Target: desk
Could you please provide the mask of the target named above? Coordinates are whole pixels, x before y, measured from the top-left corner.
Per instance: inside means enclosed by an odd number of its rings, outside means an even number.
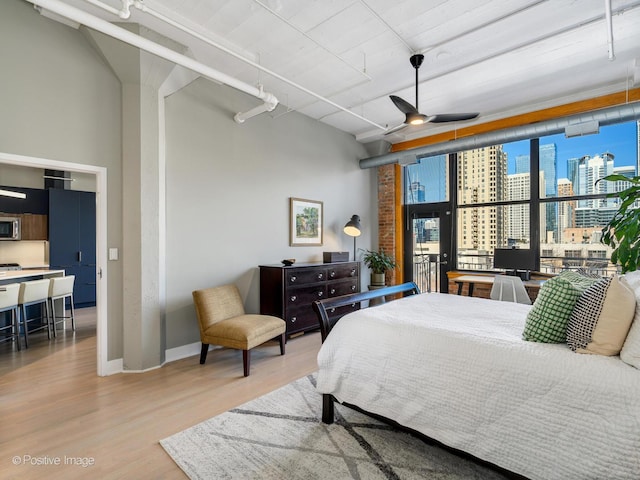
[[[472,296],[475,283],[476,284],[490,285],[492,286],[494,282],[494,276],[486,275],[463,275],[453,279],[458,286],[457,294],[461,296],[463,285],[464,283],[468,283],[468,296]],[[546,280],[528,280],[522,282],[526,288],[539,289]]]

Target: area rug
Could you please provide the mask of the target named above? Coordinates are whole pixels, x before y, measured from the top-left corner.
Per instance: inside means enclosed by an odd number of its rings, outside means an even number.
[[[161,445],[190,479],[363,479],[436,479],[440,480],[485,479],[503,480],[508,477],[478,462],[451,452],[437,445],[427,443],[416,437],[342,405],[336,405],[336,423],[327,426],[320,421],[322,397],[315,389],[315,377],[310,375],[243,405],[160,441]]]

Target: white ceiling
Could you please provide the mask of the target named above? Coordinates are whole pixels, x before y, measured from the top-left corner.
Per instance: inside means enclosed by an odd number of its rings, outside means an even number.
[[[261,70],[175,28],[132,6],[129,21],[140,23],[190,48],[190,55],[202,63],[252,85],[260,84],[279,99],[281,107],[267,114],[276,118],[294,110],[350,133],[363,143],[382,138],[392,143],[610,93],[640,87],[640,0],[611,0],[614,60],[609,59],[605,0],[203,0],[144,0],[144,5],[192,29],[288,81]],[[384,129],[403,123],[404,116],[387,97],[393,93],[415,104],[415,72],[408,59],[414,52],[426,55],[419,73],[419,111],[426,114],[480,112],[482,116],[472,121],[407,128],[384,137]],[[122,20],[84,0],[65,0],[69,4],[115,23]],[[121,0],[102,0],[104,4],[121,9]],[[360,118],[346,113],[335,105],[356,113]],[[336,105],[316,98],[323,97]]]

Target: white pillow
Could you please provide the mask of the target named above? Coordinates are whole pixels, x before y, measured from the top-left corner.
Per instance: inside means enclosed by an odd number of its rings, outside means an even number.
[[[633,271],[625,274],[622,278],[633,292],[636,298],[636,306],[634,319],[626,339],[620,353],[620,358],[626,363],[640,369],[640,271]]]

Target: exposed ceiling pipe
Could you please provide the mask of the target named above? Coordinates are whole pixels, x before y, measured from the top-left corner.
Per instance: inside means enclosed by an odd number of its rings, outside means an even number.
[[[133,3],[133,0],[121,0],[122,4],[122,8],[120,10],[110,6],[98,0],[84,0],[87,2],[117,16],[122,19],[129,19],[131,14],[130,7]]]
[[[278,104],[277,100],[273,102],[270,102],[265,100],[265,102],[261,105],[259,105],[248,111],[244,112],[240,112],[235,115],[234,119],[238,124],[242,124],[247,120],[255,116],[265,112],[270,112],[274,110]]]
[[[609,60],[614,60],[615,58],[613,40],[612,15],[611,0],[605,0],[605,13],[607,28],[607,36],[608,52],[608,56]]]
[[[566,127],[579,123],[594,121],[602,126],[636,120],[640,119],[640,101],[635,103],[627,104],[542,122],[491,132],[409,150],[402,151],[361,159],[359,163],[361,169],[371,168],[394,163],[405,165],[416,163],[419,157],[439,155],[511,142],[561,133],[565,131]]]
[[[307,94],[344,112],[381,130],[386,130],[387,128],[360,115],[300,85],[277,73],[266,68],[261,65],[246,58],[233,51],[221,44],[173,20],[159,12],[152,9],[139,0],[134,0],[133,6],[148,14],[214,47],[285,83]]]
[[[386,130],[387,128],[364,117],[294,82],[240,55],[221,44],[173,20],[159,12],[150,8],[141,0],[122,0],[123,4],[122,10],[116,9],[97,0],[84,0],[90,3],[122,18],[123,13],[132,5],[141,11],[158,19],[236,58],[310,95],[320,101],[324,102],[381,130]],[[265,104],[243,113],[238,113],[234,118],[238,123],[242,123],[247,119],[266,111],[271,112],[274,108],[273,101],[265,100]],[[39,0],[27,0],[33,3],[39,3]],[[244,120],[238,122],[239,118]],[[273,95],[273,99],[277,98]]]
[[[205,77],[224,84],[260,99],[264,101],[268,109],[273,105],[277,105],[278,101],[274,95],[259,88],[245,83],[231,76],[207,66],[193,59],[126,30],[113,24],[68,5],[58,0],[27,0],[35,5],[44,8],[64,17],[113,37],[200,74]]]

